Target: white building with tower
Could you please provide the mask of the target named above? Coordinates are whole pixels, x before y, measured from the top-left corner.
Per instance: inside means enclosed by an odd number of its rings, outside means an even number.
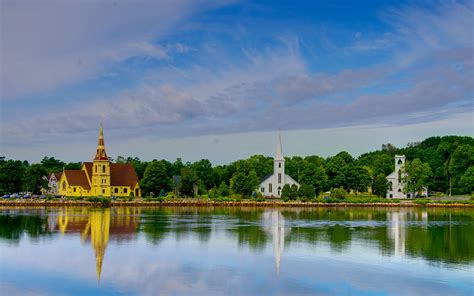
[[[406,159],[405,155],[395,155],[395,171],[386,177],[389,183],[389,186],[386,197],[389,198],[399,199],[408,198],[413,198],[415,193],[406,192],[405,188],[405,184],[403,181],[403,177],[406,175],[403,171]],[[424,196],[428,196],[427,188],[424,188],[422,194]]]
[[[291,186],[293,185],[300,186],[300,184],[294,180],[291,176],[285,174],[285,160],[283,156],[282,150],[281,139],[281,135],[279,134],[276,148],[276,152],[274,160],[274,168],[273,173],[263,177],[259,186],[259,190],[263,196],[268,197],[276,197],[280,199],[283,186],[287,184]]]

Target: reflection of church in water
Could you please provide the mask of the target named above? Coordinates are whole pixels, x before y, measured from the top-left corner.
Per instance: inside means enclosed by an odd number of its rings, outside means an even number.
[[[57,217],[57,221],[51,221],[55,228],[63,234],[80,233],[82,243],[90,241],[95,253],[97,278],[100,283],[102,267],[107,246],[110,239],[119,241],[132,239],[137,231],[139,220],[139,215],[140,209],[134,208],[93,209],[71,209],[63,208],[59,213]]]
[[[291,229],[289,228],[285,228],[285,221],[283,216],[279,209],[269,209],[264,212],[262,217],[263,221],[263,226],[265,231],[268,235],[272,237],[272,241],[274,254],[275,258],[275,262],[277,274],[279,275],[281,258],[284,251],[285,237],[290,233]]]

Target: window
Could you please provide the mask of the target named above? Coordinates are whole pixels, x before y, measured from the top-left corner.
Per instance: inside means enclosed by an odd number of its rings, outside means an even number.
[[[272,193],[272,183],[270,183],[269,186],[269,192]]]
[[[127,188],[124,188],[123,191],[125,193],[127,193],[128,189],[127,191]]]
[[[97,165],[95,167],[95,172],[97,173],[98,172]]]
[[[398,182],[401,183],[402,179],[402,174],[400,169],[398,172]]]
[[[401,192],[401,189],[399,187],[398,192]]]
[[[106,168],[104,164],[102,167],[102,172],[105,173],[106,172]]]
[[[278,173],[278,183],[281,184],[281,177],[282,177],[281,173]]]
[[[103,188],[102,193],[105,194],[105,189],[104,190]]]
[[[392,191],[393,189],[393,183],[391,180],[389,183],[389,190]]]
[[[403,162],[400,158],[398,161],[398,165],[402,165],[403,163]]]
[[[74,187],[73,186],[73,191],[76,192],[76,188]]]
[[[63,190],[67,190],[66,189],[67,186],[65,181],[63,181],[62,186]]]
[[[260,191],[263,193],[264,193],[264,187],[261,187]]]
[[[279,162],[278,167],[281,168],[281,163],[280,164]]]
[[[278,187],[278,195],[282,194],[281,193],[281,187]]]
[[[114,193],[118,193],[118,188],[115,188],[114,191]]]
[[[391,198],[393,198],[393,195],[391,194],[388,196]]]

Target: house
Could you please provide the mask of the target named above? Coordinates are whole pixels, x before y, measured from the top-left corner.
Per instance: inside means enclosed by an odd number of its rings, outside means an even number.
[[[274,160],[274,169],[273,173],[266,176],[262,179],[259,186],[259,190],[263,196],[268,197],[275,197],[280,198],[283,187],[287,184],[291,186],[293,185],[300,186],[300,184],[294,180],[291,176],[285,174],[285,160],[282,152],[281,135],[279,134],[276,148],[276,152]]]
[[[52,194],[50,195],[58,194],[59,186],[59,181],[61,177],[62,173],[50,173],[46,178],[48,182],[48,189],[44,190],[43,193],[44,194]]]
[[[404,166],[406,160],[405,155],[395,155],[395,171],[394,171],[386,177],[389,184],[389,188],[386,195],[387,198],[403,199],[404,198],[411,198],[415,197],[413,193],[407,193],[405,189],[405,184],[402,178],[407,175],[403,171]],[[427,196],[428,194],[427,188],[424,188],[422,195]]]
[[[79,170],[63,170],[59,183],[58,193],[65,196],[102,196],[106,197],[115,196],[130,196],[141,197],[141,192],[138,177],[132,164],[111,163],[106,153],[103,134],[103,130],[101,125],[99,132],[98,147],[97,145],[96,154],[92,162],[84,162]]]

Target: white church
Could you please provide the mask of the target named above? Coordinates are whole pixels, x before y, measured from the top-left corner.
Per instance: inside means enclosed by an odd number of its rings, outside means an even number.
[[[403,181],[403,175],[404,177],[403,169],[406,160],[405,155],[395,155],[395,171],[390,174],[386,177],[389,184],[389,188],[386,197],[389,198],[399,199],[408,198],[413,198],[415,193],[407,193],[405,190],[405,185]],[[428,191],[425,187],[422,193],[422,196],[428,196]]]
[[[299,189],[300,184],[294,180],[291,176],[285,174],[285,160],[283,156],[282,150],[281,139],[281,135],[279,134],[276,148],[276,152],[274,160],[274,169],[273,173],[266,176],[262,179],[259,186],[259,190],[264,197],[276,197],[280,199],[283,186],[287,184],[291,186],[296,185]]]

